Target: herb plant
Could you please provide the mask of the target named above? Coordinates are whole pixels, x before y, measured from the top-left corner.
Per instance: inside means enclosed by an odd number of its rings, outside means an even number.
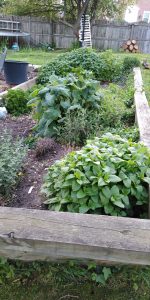
[[[27,150],[27,148],[23,146],[22,142],[20,141],[13,141],[12,136],[6,132],[2,132],[0,136],[0,194],[7,194],[10,190],[16,183],[18,177],[18,173],[22,166],[24,157],[25,157]]]
[[[102,96],[99,90],[99,82],[89,78],[87,71],[85,75],[79,74],[81,75],[68,74],[68,76],[64,78],[53,75],[49,78],[49,83],[46,87],[39,90],[38,89],[33,92],[31,96],[35,98],[29,101],[28,105],[32,106],[35,112],[35,118],[37,119],[38,123],[36,127],[37,132],[41,136],[49,137],[56,136],[57,132],[57,127],[62,125],[67,112],[76,111],[80,110],[83,108],[89,110],[99,110],[101,102]]]
[[[115,216],[139,216],[144,205],[148,204],[148,200],[147,183],[150,183],[150,154],[148,149],[143,144],[135,143],[109,133],[100,138],[96,138],[87,142],[87,143],[81,150],[73,152],[68,155],[63,159],[57,162],[49,168],[48,173],[43,186],[43,191],[47,198],[46,202],[51,210],[76,212],[85,213],[90,213],[105,214]],[[138,206],[142,207],[139,212]]]

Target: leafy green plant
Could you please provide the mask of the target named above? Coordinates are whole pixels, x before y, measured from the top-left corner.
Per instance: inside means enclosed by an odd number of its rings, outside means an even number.
[[[140,67],[141,63],[140,63],[139,59],[133,56],[128,56],[124,58],[123,65],[123,72],[128,73],[130,73],[133,69],[135,67]]]
[[[24,158],[27,152],[27,148],[22,144],[22,141],[16,141],[14,142],[11,135],[6,132],[2,132],[0,136],[0,194],[6,194],[10,191],[11,187],[15,185],[18,177],[18,173],[21,168],[23,161]]]
[[[79,41],[75,41],[71,43],[70,51],[71,50],[79,49],[80,47],[80,42]]]
[[[49,77],[54,73],[59,76],[63,76],[71,72],[73,68],[81,67],[85,70],[92,71],[93,73],[93,78],[102,81],[112,81],[116,80],[121,77],[122,71],[122,61],[114,56],[111,50],[109,50],[103,53],[98,54],[98,53],[91,49],[85,48],[79,48],[81,49],[74,50],[68,53],[61,55],[51,62],[42,68],[37,81],[39,83],[45,84],[45,83],[49,82]]]
[[[148,149],[143,144],[135,143],[109,133],[100,138],[96,138],[88,142],[80,151],[72,152],[63,159],[57,162],[52,166],[50,167],[42,189],[47,198],[46,203],[51,210],[76,212],[85,213],[91,213],[104,214],[116,216],[139,216],[143,209],[144,205],[148,204],[148,195],[146,183],[150,183],[150,154]],[[137,209],[140,205],[141,209]]]
[[[62,125],[66,116],[67,112],[80,110],[83,108],[89,110],[99,110],[102,97],[102,95],[99,90],[99,82],[92,79],[88,77],[88,71],[83,77],[83,74],[78,75],[70,74],[64,78],[53,75],[49,78],[49,85],[41,90],[35,90],[32,94],[33,99],[29,101],[28,105],[32,106],[35,112],[35,117],[38,122],[36,129],[40,136],[44,136],[51,137],[57,134],[57,127]]]
[[[9,264],[5,258],[0,257],[0,284],[4,283],[6,280],[14,278],[14,267],[10,264]]]
[[[29,94],[29,93],[20,89],[12,90],[11,88],[3,99],[4,104],[6,107],[9,113],[14,115],[15,116],[20,116],[18,115],[29,113],[30,109],[27,105]]]
[[[65,143],[73,145],[77,145],[81,146],[86,142],[87,138],[90,138],[97,134],[101,131],[102,125],[102,117],[100,111],[96,110],[91,110],[82,108],[82,109],[75,111],[71,111],[67,112],[65,117],[64,118],[62,126],[58,126],[56,130],[57,130],[57,140],[62,143],[65,144]]]

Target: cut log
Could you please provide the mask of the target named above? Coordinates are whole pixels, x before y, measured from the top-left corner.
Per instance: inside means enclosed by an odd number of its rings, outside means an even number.
[[[134,48],[135,47],[131,44],[129,47],[129,49],[132,53],[132,51]]]
[[[132,44],[131,40],[128,40],[127,43],[128,47],[129,46]]]
[[[124,50],[128,53],[131,51],[128,49]]]
[[[128,46],[127,44],[123,44],[122,48],[125,50],[129,47]]]
[[[139,48],[137,44],[135,45],[134,46],[135,51],[136,50],[140,49]]]
[[[135,44],[137,43],[136,40],[132,40],[132,44],[136,45]]]

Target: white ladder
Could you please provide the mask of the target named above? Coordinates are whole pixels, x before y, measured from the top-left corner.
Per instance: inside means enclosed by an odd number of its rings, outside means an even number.
[[[79,41],[82,43],[82,47],[92,47],[91,34],[90,17],[91,16],[87,15],[83,14],[80,23],[79,37]]]

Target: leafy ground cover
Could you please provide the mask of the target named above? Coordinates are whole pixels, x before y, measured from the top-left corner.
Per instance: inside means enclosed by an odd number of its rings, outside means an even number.
[[[89,273],[84,271],[84,277],[81,271],[76,267],[72,267],[64,265],[55,265],[47,263],[39,263],[25,264],[17,263],[14,269],[7,268],[3,274],[3,283],[0,284],[0,299],[3,300],[56,300],[63,300],[61,299],[70,300],[74,299],[81,300],[145,300],[149,300],[149,296],[150,290],[149,286],[150,276],[150,267],[141,268],[143,267],[121,267],[108,281],[105,285],[98,285],[90,280]],[[9,278],[4,277],[6,271]]]

